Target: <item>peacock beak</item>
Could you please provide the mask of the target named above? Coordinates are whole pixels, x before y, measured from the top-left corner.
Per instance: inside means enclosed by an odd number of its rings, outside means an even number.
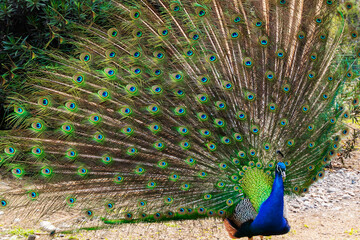
[[[285,171],[281,171],[281,174],[284,181],[286,177],[286,175]]]

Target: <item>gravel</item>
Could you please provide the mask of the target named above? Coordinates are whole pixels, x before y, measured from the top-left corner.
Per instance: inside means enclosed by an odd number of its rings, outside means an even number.
[[[286,196],[288,211],[294,212],[305,211],[317,209],[322,210],[329,208],[333,208],[335,203],[339,202],[343,200],[351,200],[359,202],[360,200],[360,171],[349,170],[343,169],[339,169],[334,171],[327,171],[325,177],[312,185],[309,190],[309,193],[303,196]]]

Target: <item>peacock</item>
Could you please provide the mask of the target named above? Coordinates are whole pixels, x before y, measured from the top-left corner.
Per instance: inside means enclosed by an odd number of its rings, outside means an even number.
[[[95,20],[90,24],[67,22],[68,32],[51,34],[69,50],[63,51],[49,45],[43,49],[30,48],[32,55],[23,75],[17,77],[25,82],[8,95],[5,106],[12,112],[6,118],[8,129],[0,131],[0,168],[2,181],[7,181],[9,187],[0,189],[0,206],[5,215],[38,220],[64,210],[112,226],[129,223],[195,219],[213,217],[222,219],[230,237],[235,238],[286,234],[290,229],[284,206],[284,195],[307,193],[312,183],[324,177],[324,168],[339,149],[341,139],[350,131],[341,121],[350,117],[349,111],[339,97],[344,87],[356,74],[351,71],[352,61],[343,62],[341,55],[346,45],[357,41],[358,33],[346,18],[348,12],[357,6],[349,2],[343,3],[330,0],[112,0],[106,14],[106,21],[99,24]],[[360,49],[354,48],[351,53],[355,60],[360,56]]]

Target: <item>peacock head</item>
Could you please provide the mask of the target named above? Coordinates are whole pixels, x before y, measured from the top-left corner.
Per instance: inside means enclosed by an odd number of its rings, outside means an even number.
[[[285,170],[286,172],[286,167],[284,163],[282,162],[278,162],[276,166],[276,173],[281,175],[284,180],[286,176]]]

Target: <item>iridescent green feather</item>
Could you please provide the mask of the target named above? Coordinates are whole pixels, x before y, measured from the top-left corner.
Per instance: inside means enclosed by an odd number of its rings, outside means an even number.
[[[346,111],[338,97],[349,80],[357,75],[349,71],[352,61],[343,62],[341,58],[342,46],[357,38],[356,29],[346,21],[347,9],[335,1],[314,0],[313,5],[298,1],[217,1],[145,1],[111,1],[113,7],[106,12],[108,23],[100,26],[95,22],[88,26],[70,23],[68,32],[63,34],[64,44],[72,45],[74,50],[66,53],[54,49],[38,50],[37,56],[27,68],[26,83],[7,98],[7,108],[13,112],[6,118],[10,130],[0,131],[0,147],[5,150],[0,156],[1,172],[13,188],[0,191],[1,206],[15,216],[23,214],[34,220],[66,208],[90,218],[98,217],[106,223],[173,220],[231,216],[238,202],[247,197],[257,211],[270,193],[279,150],[287,169],[287,177],[284,183],[286,194],[307,192],[310,185],[324,176],[323,168],[337,152],[340,137],[348,135],[348,131],[341,121],[347,118]]]

